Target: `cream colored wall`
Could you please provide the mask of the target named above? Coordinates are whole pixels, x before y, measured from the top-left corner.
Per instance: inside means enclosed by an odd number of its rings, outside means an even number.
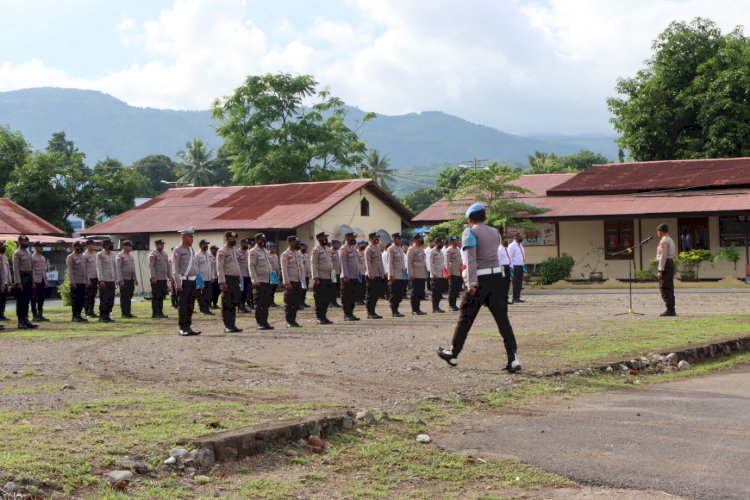
[[[315,220],[311,233],[316,234],[321,231],[328,231],[331,235],[339,237],[339,229],[342,224],[346,224],[355,229],[359,229],[365,234],[359,235],[365,240],[368,233],[383,229],[391,233],[401,230],[401,220],[400,215],[382,201],[377,196],[366,189],[362,189],[358,192],[347,197],[330,210]],[[370,209],[370,216],[364,217],[360,215],[360,202],[363,197],[368,198]]]
[[[534,264],[538,264],[550,257],[557,257],[557,246],[524,246],[526,254],[527,263]]]

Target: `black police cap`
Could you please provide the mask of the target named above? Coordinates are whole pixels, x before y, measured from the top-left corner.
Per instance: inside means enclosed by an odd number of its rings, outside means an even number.
[[[316,233],[316,237],[317,239],[326,238],[330,236],[327,232],[324,231],[317,234]]]

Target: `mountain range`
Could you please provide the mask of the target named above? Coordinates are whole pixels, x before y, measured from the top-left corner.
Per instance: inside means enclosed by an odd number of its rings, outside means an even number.
[[[128,164],[150,154],[163,154],[172,157],[194,138],[204,139],[213,150],[220,146],[221,140],[215,132],[210,110],[182,111],[135,107],[102,92],[87,90],[55,88],[32,88],[0,93],[0,123],[20,132],[36,149],[43,149],[53,132],[63,131],[87,157],[87,161],[92,164],[108,156]],[[360,127],[360,135],[369,147],[377,149],[389,158],[391,167],[399,170],[396,194],[402,194],[431,184],[444,166],[465,163],[478,159],[525,166],[528,156],[536,151],[551,152],[561,155],[588,149],[615,160],[617,153],[614,135],[514,135],[438,111],[427,111],[402,115],[381,115]],[[366,112],[348,106],[347,120],[350,127],[360,123]]]

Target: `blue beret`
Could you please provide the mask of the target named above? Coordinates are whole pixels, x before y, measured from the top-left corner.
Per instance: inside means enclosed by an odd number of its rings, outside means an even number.
[[[485,205],[481,203],[473,203],[467,210],[465,214],[466,218],[468,218],[473,214],[483,210],[485,210]]]

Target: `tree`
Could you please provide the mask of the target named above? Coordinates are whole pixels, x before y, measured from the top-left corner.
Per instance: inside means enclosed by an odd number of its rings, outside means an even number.
[[[137,172],[145,178],[146,182],[135,196],[141,197],[153,197],[168,189],[170,185],[160,182],[163,180],[169,182],[173,182],[177,180],[175,170],[177,165],[166,155],[149,155],[134,162],[132,166]]]
[[[577,153],[561,156],[558,160],[562,167],[569,169],[574,172],[580,172],[588,169],[597,164],[605,164],[610,163],[610,160],[606,157],[604,155],[587,150],[582,150]]]
[[[316,91],[317,83],[310,75],[294,76],[282,73],[247,77],[244,85],[236,89],[232,96],[216,100],[213,105],[213,117],[223,122],[217,129],[218,134],[224,138],[231,162],[230,166],[235,182],[246,184],[266,184],[316,180],[349,176],[346,168],[361,164],[367,149],[354,130],[349,129],[344,122],[346,112],[341,100],[331,96],[327,90]],[[311,100],[315,101],[309,109],[302,104]],[[364,121],[374,118],[374,114],[368,113]]]
[[[5,187],[9,180],[13,171],[25,163],[24,162],[32,150],[20,132],[13,131],[8,127],[0,125],[0,196],[5,196]]]
[[[622,97],[609,98],[607,102],[613,117],[611,121],[621,136],[617,143],[636,161],[659,160],[682,158],[737,157],[750,155],[750,108],[747,104],[750,99],[750,42],[739,28],[723,36],[715,23],[707,19],[697,18],[690,22],[673,22],[652,44],[653,55],[633,78],[618,79],[616,90]]]
[[[390,166],[390,162],[387,156],[381,156],[377,149],[371,149],[368,153],[365,165],[364,173],[370,177],[377,184],[390,192],[388,182],[395,182],[396,180],[393,174],[396,170],[388,168]]]
[[[401,201],[405,205],[414,213],[417,214],[423,211],[437,201],[442,198],[440,191],[434,188],[421,188],[404,196]]]
[[[179,177],[176,182],[183,185],[190,184],[196,186],[208,186],[213,185],[214,177],[214,173],[211,169],[210,161],[211,161],[212,150],[208,150],[205,142],[199,139],[196,139],[186,144],[186,150],[177,152],[177,156],[183,161],[183,165],[178,165],[177,170]]]
[[[133,167],[126,167],[118,160],[107,157],[96,164],[87,187],[91,190],[92,202],[87,207],[87,214],[89,220],[103,216],[112,217],[133,208],[136,195],[144,186],[148,184],[148,180]]]

